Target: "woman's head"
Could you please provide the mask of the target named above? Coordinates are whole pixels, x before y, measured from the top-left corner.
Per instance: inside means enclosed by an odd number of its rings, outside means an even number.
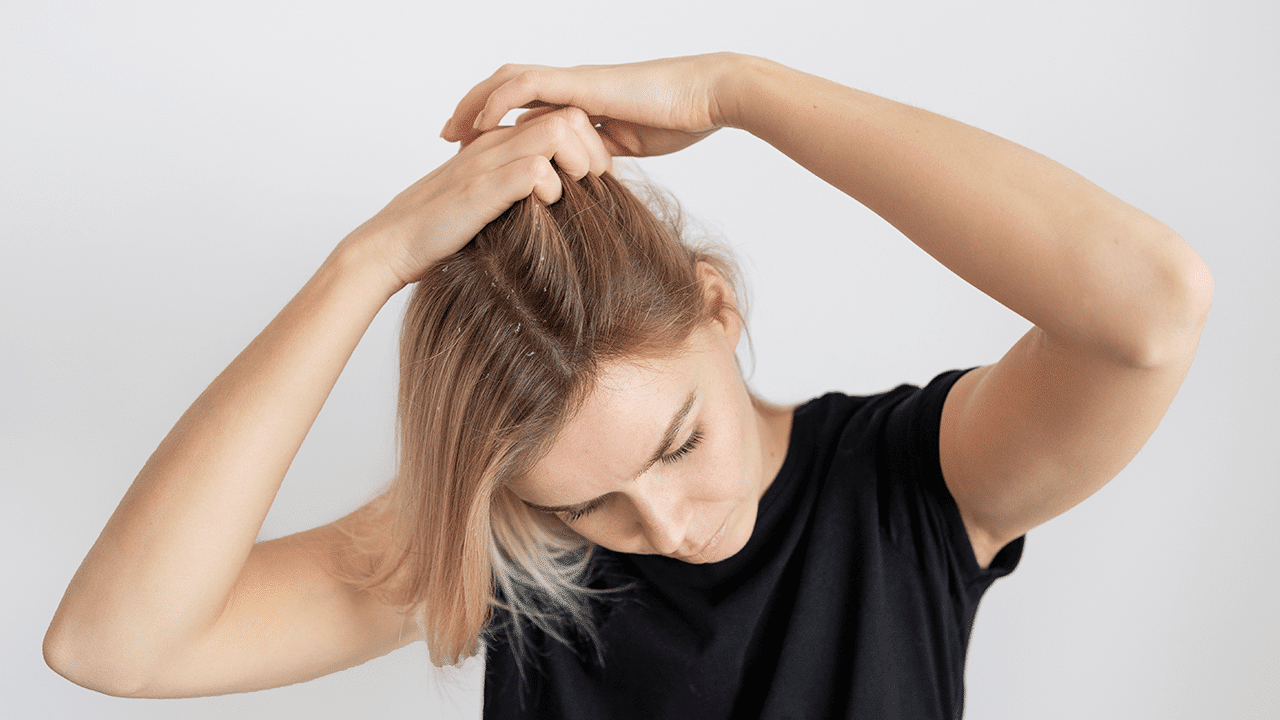
[[[392,527],[392,543],[380,555],[364,584],[383,588],[398,603],[424,611],[428,645],[436,662],[454,662],[474,652],[496,590],[505,606],[557,636],[572,626],[591,632],[581,577],[590,548],[583,537],[622,551],[691,553],[717,530],[665,498],[622,486],[623,475],[600,476],[593,460],[626,458],[647,467],[646,478],[668,472],[697,443],[726,454],[742,441],[724,428],[751,405],[732,357],[740,325],[734,266],[722,256],[689,247],[681,238],[678,215],[655,212],[610,175],[575,182],[562,175],[563,197],[550,207],[528,198],[485,227],[470,244],[429,271],[417,285],[407,308],[402,334],[398,477],[380,501]],[[690,497],[718,511],[733,506],[731,494],[705,488],[690,490]],[[535,509],[534,505],[580,504],[607,495],[582,518]],[[583,459],[582,450],[592,445],[593,427],[599,430],[596,455]],[[646,460],[668,437],[671,443],[654,464]]]
[[[767,484],[756,407],[741,378],[734,356],[740,323],[734,319],[712,320],[695,330],[678,351],[663,358],[617,360],[603,365],[586,400],[581,403],[532,470],[513,479],[504,489],[528,507],[558,517],[584,539],[619,552],[664,555],[692,563],[715,562],[737,553],[751,536],[758,502]]]

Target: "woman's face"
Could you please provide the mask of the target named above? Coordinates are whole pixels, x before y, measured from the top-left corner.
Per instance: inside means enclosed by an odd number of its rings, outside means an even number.
[[[554,513],[587,540],[619,552],[664,555],[693,563],[715,562],[735,555],[746,543],[754,527],[758,503],[780,465],[786,442],[778,413],[766,414],[754,407],[733,356],[740,328],[736,320],[724,324],[713,321],[694,333],[684,353],[666,360],[618,363],[605,368],[593,392],[528,478],[510,487],[518,497],[536,509]]]

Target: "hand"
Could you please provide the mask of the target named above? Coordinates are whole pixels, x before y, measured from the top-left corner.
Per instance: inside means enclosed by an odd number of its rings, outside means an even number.
[[[514,127],[498,127],[476,136],[453,158],[397,195],[387,206],[343,241],[357,244],[392,273],[397,288],[416,281],[435,263],[460,249],[484,227],[513,204],[533,194],[548,205],[559,200],[562,187],[551,161],[575,181],[589,174],[598,176],[611,168],[611,157],[585,112],[569,106],[542,113]]]
[[[535,119],[562,106],[581,107],[596,125],[609,152],[616,156],[648,156],[665,154],[683,149],[727,124],[716,96],[716,88],[731,69],[737,56],[725,53],[607,66],[583,66],[561,69],[542,66],[506,65],[470,91],[463,99],[441,133],[446,140],[462,142],[464,148],[484,132],[496,126],[510,109],[531,108],[520,120]]]

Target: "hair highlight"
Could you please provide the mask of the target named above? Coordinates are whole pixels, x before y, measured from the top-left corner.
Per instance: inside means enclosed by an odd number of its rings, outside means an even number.
[[[649,191],[648,204],[610,174],[574,181],[561,173],[562,198],[550,207],[530,196],[487,225],[466,247],[432,267],[415,288],[406,309],[401,336],[397,474],[388,488],[362,511],[363,518],[349,530],[353,542],[342,573],[348,581],[421,618],[433,663],[451,666],[478,652],[486,632],[504,631],[518,656],[524,653],[529,625],[566,644],[582,638],[598,652],[590,602],[602,592],[588,587],[592,547],[557,518],[527,507],[505,487],[530,472],[590,393],[603,364],[626,359],[665,357],[678,350],[700,324],[743,308],[737,266],[721,250],[687,244],[678,207]],[[725,280],[736,297],[708,294],[698,276],[698,263],[710,264]],[[494,622],[494,610],[504,610],[501,626]]]

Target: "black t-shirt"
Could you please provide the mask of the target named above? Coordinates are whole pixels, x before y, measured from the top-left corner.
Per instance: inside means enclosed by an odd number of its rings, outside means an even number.
[[[613,583],[619,575],[635,581],[635,589],[603,605],[599,627],[604,653],[603,667],[589,651],[575,651],[542,635],[533,638],[539,656],[528,668],[523,690],[511,651],[500,634],[489,643],[483,708],[485,718],[670,718],[708,720],[723,718],[958,718],[962,713],[964,660],[978,600],[994,580],[1014,570],[1023,549],[1022,537],[1003,548],[986,571],[978,566],[958,509],[943,481],[938,454],[939,425],[945,396],[962,371],[943,373],[922,389],[905,385],[879,395],[856,398],[832,392],[796,409],[788,452],[780,472],[761,500],[756,527],[742,552],[715,564],[691,565],[671,558],[597,551]]]

